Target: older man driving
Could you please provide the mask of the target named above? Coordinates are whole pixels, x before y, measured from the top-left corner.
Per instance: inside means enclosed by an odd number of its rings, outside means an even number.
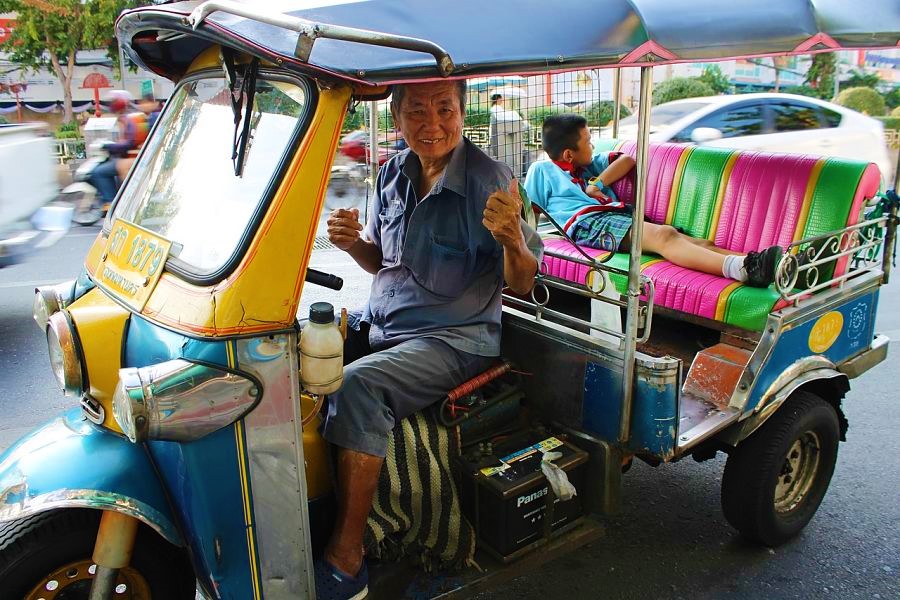
[[[442,81],[394,87],[391,104],[392,116],[409,147],[381,167],[368,221],[364,229],[357,209],[336,209],[328,220],[328,238],[374,277],[369,300],[362,313],[353,318],[346,345],[344,383],[340,391],[330,397],[322,435],[339,449],[337,463],[338,516],[323,559],[316,564],[317,598],[365,598],[368,579],[363,553],[363,535],[392,429],[404,418],[440,400],[450,390],[488,368],[500,352],[501,292],[504,282],[513,292],[526,293],[531,289],[542,250],[540,239],[521,219],[521,202],[509,168],[486,155],[462,135],[466,90],[465,81]]]

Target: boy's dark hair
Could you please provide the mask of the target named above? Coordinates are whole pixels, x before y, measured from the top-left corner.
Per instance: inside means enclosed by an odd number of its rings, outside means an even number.
[[[551,159],[557,160],[565,149],[576,150],[581,130],[587,126],[587,120],[582,116],[571,113],[564,113],[546,117],[543,122],[542,133],[542,147]]]

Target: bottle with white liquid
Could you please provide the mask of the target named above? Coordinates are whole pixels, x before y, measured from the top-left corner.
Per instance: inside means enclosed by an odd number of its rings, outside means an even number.
[[[343,376],[343,353],[344,339],[338,326],[334,321],[334,310],[332,304],[325,302],[317,302],[310,305],[309,320],[301,332],[299,345],[300,353],[300,375],[303,388],[311,394],[322,395],[335,392],[341,387]]]

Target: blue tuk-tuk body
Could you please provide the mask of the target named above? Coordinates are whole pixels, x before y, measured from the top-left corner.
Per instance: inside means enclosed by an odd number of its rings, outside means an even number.
[[[504,297],[503,355],[522,377],[516,396],[542,424],[587,450],[584,487],[577,496],[588,514],[616,511],[623,468],[635,457],[654,464],[730,453],[723,483],[723,506],[727,519],[750,539],[774,546],[797,534],[813,516],[826,490],[846,424],[839,404],[852,379],[886,358],[888,340],[874,331],[879,288],[889,279],[898,208],[896,194],[880,194],[878,168],[858,161],[648,144],[651,69],[658,64],[898,45],[900,20],[892,0],[876,0],[864,12],[840,2],[695,2],[683,7],[633,0],[578,1],[549,16],[544,3],[459,1],[451,9],[397,0],[333,2],[314,8],[299,0],[277,5],[215,0],[146,7],[124,13],[117,24],[120,41],[132,61],[180,82],[148,145],[168,143],[189,119],[165,132],[166,122],[211,86],[206,113],[235,104],[239,74],[254,72],[283,106],[303,96],[307,103],[277,117],[291,120],[282,155],[226,266],[199,277],[170,257],[157,274],[130,286],[129,291],[161,285],[165,293],[139,302],[114,291],[100,269],[120,233],[150,235],[156,248],[172,241],[120,218],[127,207],[159,201],[151,189],[144,203],[126,182],[76,284],[39,291],[34,315],[48,333],[61,384],[83,404],[25,437],[0,457],[0,526],[13,533],[0,546],[0,588],[36,592],[55,581],[57,564],[35,581],[11,566],[18,547],[40,558],[39,536],[29,538],[28,529],[69,527],[81,535],[70,585],[93,585],[97,598],[111,598],[117,582],[132,590],[166,590],[167,598],[193,597],[193,581],[211,598],[312,598],[315,590],[312,556],[331,507],[328,448],[315,431],[316,399],[300,389],[296,313],[304,281],[334,286],[332,281],[306,268],[345,108],[354,100],[370,100],[373,116],[393,83],[479,76],[536,75],[587,68],[641,67],[640,143],[609,141],[609,147],[636,156],[637,172],[616,191],[634,206],[632,250],[621,255],[577,247],[565,234],[544,225],[545,256],[531,297]],[[641,252],[640,226],[649,217],[733,250],[775,240],[786,248],[774,285],[763,291],[686,271]],[[582,545],[600,530],[590,518],[529,545],[550,555]],[[260,149],[264,136],[242,138],[235,133],[234,157]],[[299,258],[287,232],[290,222],[301,228],[307,254]],[[254,295],[255,309],[285,317],[269,320],[249,313],[239,292]],[[573,27],[571,14],[603,16],[589,27]],[[183,144],[164,153],[163,166],[182,160]],[[469,574],[446,584],[459,589],[482,575]],[[228,289],[249,272],[256,287]],[[298,280],[277,280],[292,267]],[[547,492],[546,510],[553,511],[555,497]],[[149,158],[145,149],[131,177]],[[155,397],[158,412],[146,412]]]

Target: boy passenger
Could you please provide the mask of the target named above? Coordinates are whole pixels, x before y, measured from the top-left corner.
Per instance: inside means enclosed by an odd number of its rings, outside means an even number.
[[[626,154],[602,152],[594,155],[585,117],[574,114],[561,114],[548,117],[543,122],[543,148],[552,160],[533,163],[527,173],[525,188],[530,198],[555,220],[577,244],[617,252],[628,252],[632,219],[630,208],[620,201],[610,186],[633,169],[636,161]],[[716,247],[710,241],[690,237],[669,226],[644,221],[642,233],[642,249],[657,254],[679,266],[740,281],[755,287],[768,287],[774,280],[776,267],[784,252],[780,246],[773,246],[759,252],[751,252],[745,255]]]

